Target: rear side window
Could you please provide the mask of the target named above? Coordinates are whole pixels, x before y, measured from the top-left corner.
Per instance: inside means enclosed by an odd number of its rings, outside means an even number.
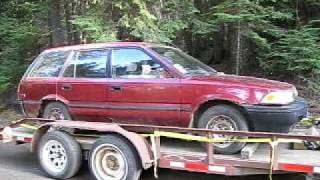
[[[62,51],[64,52],[53,52],[43,55],[38,61],[32,69],[29,75],[29,77],[58,77],[59,73],[63,67],[66,60],[70,52]]]
[[[75,56],[72,61],[69,62],[66,66],[65,70],[63,74],[63,77],[68,77],[89,78],[106,78],[107,76],[107,62],[109,51],[107,50],[91,50],[87,51],[79,51]]]

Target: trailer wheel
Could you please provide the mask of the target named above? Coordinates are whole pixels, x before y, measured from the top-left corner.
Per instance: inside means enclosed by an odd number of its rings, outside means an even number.
[[[247,125],[245,117],[236,109],[230,106],[226,105],[216,105],[206,110],[201,116],[198,122],[198,128],[211,129],[216,130],[239,131],[248,131],[248,125]],[[240,151],[245,145],[245,143],[216,143],[215,142],[214,147],[215,152],[222,154],[234,154]],[[222,135],[214,135],[214,138],[235,138],[233,137]]]
[[[53,131],[45,134],[41,139],[38,148],[38,156],[41,166],[46,173],[50,176],[56,179],[67,179],[73,177],[79,170],[81,166],[82,162],[82,152],[79,144],[75,140],[72,136],[67,133],[60,131]]]
[[[94,144],[90,153],[89,160],[89,166],[91,172],[97,180],[138,180],[140,176],[141,172],[141,163],[138,157],[135,149],[130,142],[122,137],[115,135],[107,135],[97,140]]]
[[[59,102],[51,102],[45,106],[43,113],[43,118],[47,119],[60,120],[71,120],[72,118],[67,107],[63,103]]]

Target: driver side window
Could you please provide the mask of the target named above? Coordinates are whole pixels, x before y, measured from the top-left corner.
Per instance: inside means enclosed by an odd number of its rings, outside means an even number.
[[[115,78],[132,78],[147,79],[164,78],[165,76],[165,71],[162,66],[162,65],[156,62],[148,55],[142,51],[137,49],[124,48],[122,49],[117,49],[113,50],[112,59],[112,76]]]

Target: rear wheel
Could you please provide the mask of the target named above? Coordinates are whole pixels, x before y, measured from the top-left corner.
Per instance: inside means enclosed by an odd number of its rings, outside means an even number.
[[[200,128],[216,130],[235,131],[248,131],[248,126],[244,117],[241,112],[235,108],[227,105],[216,105],[206,110],[200,117],[197,128]],[[245,143],[216,143],[215,142],[214,147],[215,152],[223,154],[234,154],[240,151],[245,145]],[[214,135],[214,138],[220,139],[225,138],[231,139],[235,139],[236,137],[229,136],[223,135]]]
[[[68,109],[63,103],[57,102],[51,102],[45,106],[43,113],[43,118],[47,119],[60,120],[70,120],[72,119]]]
[[[97,180],[138,180],[140,176],[141,172],[141,164],[135,149],[127,140],[119,136],[113,135],[108,135],[97,140],[94,144],[90,153],[89,160],[89,166],[92,173]]]

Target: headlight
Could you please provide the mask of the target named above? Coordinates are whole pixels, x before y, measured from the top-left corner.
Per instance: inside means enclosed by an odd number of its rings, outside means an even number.
[[[293,87],[293,93],[294,97],[298,97],[298,92],[296,88],[297,87]]]
[[[275,92],[271,92],[262,98],[261,103],[262,104],[279,104],[281,105],[288,104],[294,101],[295,98],[297,94],[297,92],[291,91],[277,91]]]

